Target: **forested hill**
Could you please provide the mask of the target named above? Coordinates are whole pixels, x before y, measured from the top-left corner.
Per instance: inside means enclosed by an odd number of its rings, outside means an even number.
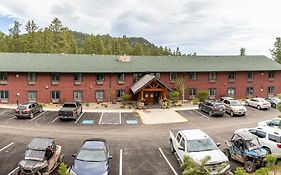
[[[108,34],[106,35],[96,35],[78,32],[72,30],[62,25],[62,22],[57,18],[55,18],[48,27],[41,28],[32,20],[27,22],[24,26],[25,31],[21,31],[22,26],[19,22],[15,21],[13,26],[9,30],[9,34],[5,34],[0,31],[0,52],[9,52],[50,53],[69,53],[105,55],[177,55],[181,55],[178,47],[176,51],[173,51],[169,48],[160,46],[156,46],[144,38],[140,37],[113,37]]]

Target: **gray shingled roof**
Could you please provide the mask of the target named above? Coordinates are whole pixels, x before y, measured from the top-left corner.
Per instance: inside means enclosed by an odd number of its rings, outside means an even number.
[[[105,56],[99,55],[62,54],[37,54],[15,53],[0,53],[0,71],[5,72],[60,72],[71,73],[76,72],[89,73],[102,72],[106,73],[129,72],[189,72],[232,71],[254,71],[281,70],[281,65],[270,59],[264,56],[131,56],[131,62],[119,62],[116,60],[120,57],[109,55]]]

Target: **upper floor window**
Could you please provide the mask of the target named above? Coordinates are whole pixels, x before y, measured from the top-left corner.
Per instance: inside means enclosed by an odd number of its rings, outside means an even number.
[[[247,77],[248,81],[252,81],[254,78],[254,72],[253,71],[249,71],[248,73],[247,71]]]
[[[192,72],[190,73],[189,74],[189,80],[196,80],[197,78],[197,73],[196,72]]]
[[[79,83],[82,82],[82,73],[74,73],[74,82],[77,83],[75,82]]]
[[[125,79],[125,74],[123,73],[118,73],[117,76],[117,82],[120,83],[124,83]]]
[[[215,81],[216,79],[216,72],[209,72],[209,80],[211,81]]]
[[[229,81],[234,81],[236,77],[236,73],[234,72],[230,72],[229,71],[228,76]]]
[[[170,80],[173,82],[175,82],[177,78],[177,73],[175,72],[171,73],[170,74]]]
[[[268,79],[270,80],[274,80],[275,78],[275,72],[273,71],[269,71],[268,74]]]
[[[0,81],[7,81],[8,79],[8,73],[6,72],[1,72],[0,75]]]
[[[268,89],[268,94],[274,94],[275,90],[275,87],[273,86],[269,86]]]
[[[60,77],[59,73],[51,73],[51,78],[52,84],[56,84],[60,81]]]
[[[29,72],[28,75],[28,83],[35,83],[36,81],[36,73],[32,72]]]
[[[96,82],[99,83],[103,83],[104,79],[104,73],[97,73],[96,76]]]

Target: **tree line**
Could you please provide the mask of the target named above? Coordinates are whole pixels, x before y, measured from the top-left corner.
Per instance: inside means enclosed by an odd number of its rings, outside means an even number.
[[[78,32],[70,30],[68,27],[63,26],[61,21],[55,17],[48,27],[40,28],[32,19],[25,24],[25,29],[26,33],[21,33],[20,27],[23,25],[16,20],[13,25],[9,30],[9,34],[6,34],[0,31],[0,52],[33,53],[58,53],[81,54],[113,55],[180,55],[184,55],[180,52],[179,47],[174,51],[167,47],[156,46],[145,39],[140,37],[126,37],[125,35],[122,37],[113,37],[108,34],[104,35],[96,35]]]

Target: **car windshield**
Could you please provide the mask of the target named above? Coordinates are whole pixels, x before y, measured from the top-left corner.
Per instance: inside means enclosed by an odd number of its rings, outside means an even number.
[[[189,140],[187,143],[187,148],[188,152],[196,152],[207,151],[216,150],[218,149],[215,143],[209,138],[208,139],[194,140]]]
[[[278,103],[280,103],[281,101],[279,98],[275,97],[273,98],[272,99],[272,100]]]
[[[102,149],[81,149],[78,155],[77,156],[77,160],[93,162],[99,162],[106,161],[106,155],[104,150]]]
[[[232,106],[241,106],[240,102],[237,100],[230,100],[231,107]]]
[[[17,109],[22,110],[23,110],[27,109],[27,106],[21,105],[17,107]]]
[[[44,160],[45,152],[43,151],[32,150],[28,149],[25,153],[25,159],[29,160],[33,160],[42,161]]]
[[[223,107],[223,104],[217,103],[213,105],[216,107]]]
[[[74,108],[77,106],[74,104],[69,104],[71,103],[67,104],[64,104],[63,107]]]
[[[245,143],[248,149],[251,150],[257,149],[260,147],[257,145],[260,145],[259,141],[256,139],[252,139],[254,140],[247,140]]]

